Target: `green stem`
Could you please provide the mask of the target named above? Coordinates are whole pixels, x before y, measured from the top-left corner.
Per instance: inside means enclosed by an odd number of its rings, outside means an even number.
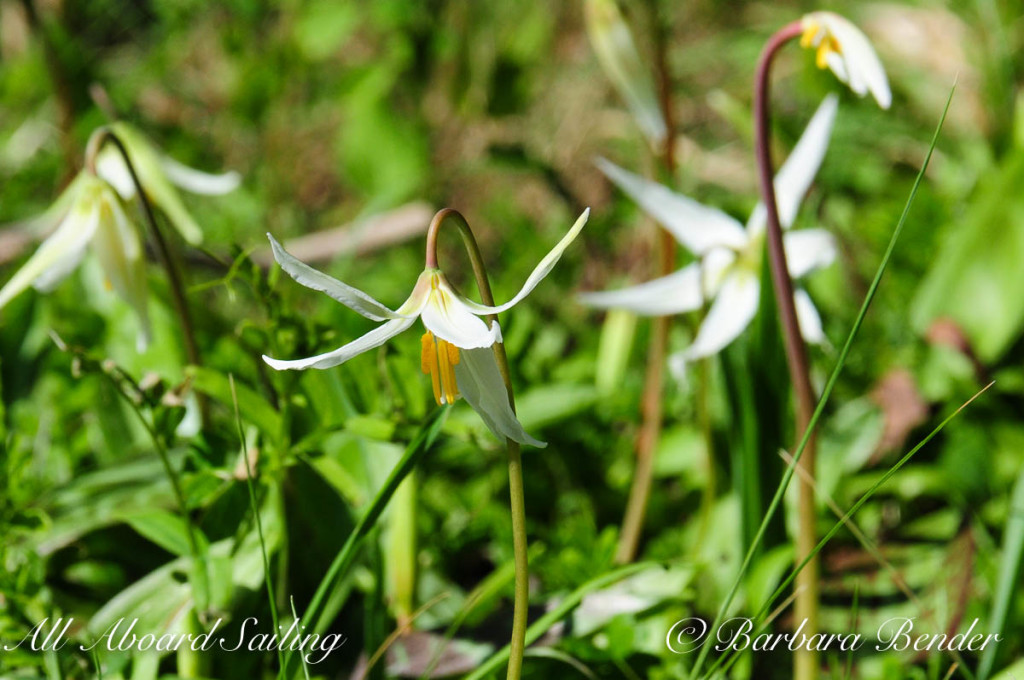
[[[508,457],[511,520],[512,526],[515,571],[514,588],[514,611],[507,676],[508,680],[518,680],[522,668],[528,619],[529,589],[529,565],[525,507],[525,493],[522,472],[521,448],[518,442],[506,438]],[[471,229],[464,216],[454,209],[446,208],[437,212],[428,228],[426,250],[426,266],[437,268],[437,239],[440,228],[447,220],[451,220],[458,228],[471,262],[481,300],[486,306],[495,306],[482,256]],[[506,355],[503,343],[495,342],[492,349],[506,388],[511,409],[515,412],[514,394]],[[490,315],[487,319],[492,323],[496,322],[496,316]]]
[[[757,68],[754,87],[755,148],[762,198],[767,214],[767,243],[773,286],[783,334],[788,367],[796,399],[796,434],[808,431],[816,401],[810,379],[808,360],[797,317],[793,286],[786,259],[775,194],[769,135],[770,69],[774,56],[783,45],[802,34],[802,22],[796,21],[784,27],[771,37],[762,52]],[[798,531],[796,543],[796,562],[806,561],[806,566],[799,574],[796,585],[795,626],[804,621],[805,634],[809,637],[817,633],[820,585],[818,560],[812,557],[816,531],[816,510],[813,485],[816,455],[815,439],[811,428],[805,451],[799,465],[806,474],[799,484],[798,513]],[[819,674],[818,652],[801,647],[795,654],[794,677],[798,680],[814,680]]]

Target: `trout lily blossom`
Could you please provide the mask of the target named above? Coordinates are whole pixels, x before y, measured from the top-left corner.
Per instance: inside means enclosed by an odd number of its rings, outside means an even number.
[[[816,49],[816,64],[820,69],[829,68],[840,81],[847,85],[860,97],[870,92],[881,108],[888,109],[891,103],[891,93],[887,77],[882,64],[867,38],[856,26],[840,15],[825,11],[808,13],[801,20],[802,33],[800,43],[802,47]]]
[[[518,293],[504,305],[488,306],[469,300],[453,289],[441,269],[429,267],[421,273],[408,299],[394,311],[367,294],[310,267],[289,254],[273,237],[268,234],[276,261],[297,283],[324,293],[370,320],[384,323],[364,335],[335,350],[305,359],[281,360],[263,356],[266,363],[278,370],[324,369],[336,366],[362,353],[380,346],[412,326],[418,317],[427,331],[422,335],[421,370],[430,376],[435,400],[439,405],[454,403],[461,395],[481,417],[490,430],[499,438],[539,447],[547,446],[526,433],[509,405],[509,397],[492,348],[502,337],[498,321],[487,324],[481,317],[503,312],[525,298],[552,269],[586,223],[589,213],[587,209],[558,244],[541,260]]]
[[[766,214],[763,204],[757,204],[745,227],[731,217],[601,159],[598,166],[619,187],[700,259],[671,274],[627,289],[580,294],[580,302],[596,308],[622,308],[641,315],[660,316],[698,310],[711,300],[710,307],[691,346],[669,360],[675,369],[690,361],[715,354],[739,336],[756,314],[760,293],[760,271],[766,228]],[[800,203],[823,160],[837,108],[836,95],[827,96],[774,181],[782,227],[792,226]],[[833,262],[837,251],[832,235],[822,229],[805,229],[784,234],[784,246],[791,276],[795,279]],[[821,343],[824,339],[820,318],[806,291],[797,287],[795,299],[801,333],[808,342]]]
[[[50,292],[75,269],[90,246],[104,271],[107,287],[115,290],[134,310],[139,320],[138,349],[143,352],[149,341],[150,331],[147,303],[144,250],[138,227],[128,216],[117,192],[103,179],[84,171],[76,177],[58,202],[63,208],[64,215],[56,229],[0,291],[0,309],[31,285],[41,292]]]

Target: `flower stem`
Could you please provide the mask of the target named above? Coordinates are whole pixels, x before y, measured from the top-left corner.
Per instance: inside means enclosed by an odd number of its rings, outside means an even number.
[[[815,408],[815,398],[810,379],[808,362],[796,312],[793,287],[786,259],[774,187],[769,132],[770,67],[774,56],[784,44],[801,35],[801,22],[795,21],[783,27],[771,37],[761,53],[755,76],[754,99],[755,148],[761,193],[767,215],[767,243],[773,286],[783,332],[788,367],[796,398],[796,436],[801,436],[807,429]],[[798,564],[811,555],[815,545],[815,509],[813,484],[816,454],[815,439],[812,431],[798,465],[802,469],[798,505],[798,530],[795,559]],[[804,633],[809,638],[818,631],[819,562],[816,557],[808,561],[796,580],[795,625],[805,621]],[[817,651],[802,648],[795,654],[794,679],[799,680],[813,680],[818,676],[819,664]]]
[[[661,434],[663,380],[669,331],[670,317],[662,316],[652,320],[641,408],[642,421],[636,442],[636,465],[620,533],[615,559],[618,564],[630,563],[635,559],[641,536],[652,484],[655,454]],[[674,131],[671,101],[671,81],[667,65],[664,33],[655,15],[653,22],[655,26],[655,45],[659,101],[662,115],[666,128],[666,136],[661,152],[661,163],[666,174],[673,175],[676,167],[674,148]],[[665,276],[674,272],[676,247],[674,238],[667,230],[659,228],[658,246],[659,254],[658,276]],[[650,10],[656,14],[656,7]]]
[[[140,181],[129,153],[122,140],[106,125],[95,131],[89,141],[86,153],[86,163],[90,172],[96,175],[96,160],[99,152],[106,142],[110,142],[117,148],[123,159],[130,175],[141,204],[145,218],[162,264],[168,276],[174,307],[182,327],[187,357],[190,364],[200,366],[201,362],[191,317],[187,303],[181,273],[158,224],[150,201]]]
[[[507,679],[516,680],[520,678],[524,655],[529,597],[529,567],[525,507],[525,492],[522,471],[521,449],[519,443],[506,438],[508,457],[511,520],[512,526],[515,573],[514,584],[514,610]],[[482,256],[469,224],[463,215],[454,209],[446,208],[436,213],[428,229],[426,248],[426,267],[437,268],[437,235],[443,223],[450,219],[458,228],[471,263],[482,303],[488,306],[494,306],[494,301]],[[506,387],[510,408],[515,412],[514,395],[506,353],[502,342],[496,342],[492,347],[496,361]],[[493,323],[497,318],[491,314],[487,320]]]

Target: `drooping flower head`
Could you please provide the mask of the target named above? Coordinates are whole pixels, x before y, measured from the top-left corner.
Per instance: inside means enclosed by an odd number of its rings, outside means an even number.
[[[139,320],[138,349],[143,351],[150,340],[144,248],[139,225],[130,215],[135,213],[124,204],[136,196],[136,187],[120,150],[112,142],[102,143],[105,134],[112,134],[124,145],[146,196],[163,211],[187,241],[194,244],[201,241],[202,233],[186,210],[171,183],[199,193],[223,193],[237,187],[238,174],[211,175],[189,168],[163,155],[139,132],[125,123],[114,123],[108,130],[98,129],[90,140],[87,168],[80,172],[50,208],[40,216],[26,222],[32,231],[54,229],[28,261],[0,290],[0,309],[30,286],[45,293],[52,290],[72,272],[90,248],[100,262],[108,286],[117,292],[134,310]]]
[[[587,209],[566,235],[539,263],[518,293],[507,303],[496,306],[483,305],[466,298],[453,289],[441,269],[428,267],[420,275],[408,299],[393,311],[365,293],[312,268],[291,255],[268,233],[275,258],[285,272],[302,285],[324,293],[369,319],[383,323],[366,334],[335,350],[309,358],[289,361],[263,357],[270,366],[278,370],[315,368],[324,369],[339,365],[357,355],[379,346],[411,327],[418,317],[426,329],[421,341],[421,367],[424,373],[430,375],[435,399],[438,404],[451,404],[462,395],[496,436],[539,447],[546,445],[526,433],[509,405],[509,398],[492,349],[493,344],[501,341],[501,329],[496,319],[489,324],[479,317],[497,314],[510,308],[526,297],[551,270],[585,224],[589,214]]]
[[[869,91],[882,109],[888,109],[891,103],[891,93],[886,74],[882,64],[866,36],[853,24],[843,17],[831,12],[819,11],[806,14],[802,20],[801,47],[816,49],[816,62],[819,68],[829,68],[841,82],[846,83],[858,96],[865,96]]]
[[[671,274],[627,289],[580,294],[580,302],[598,308],[623,308],[642,315],[659,316],[697,310],[709,300],[713,300],[693,343],[670,361],[677,368],[686,362],[716,353],[737,338],[755,316],[760,298],[760,268],[765,235],[766,214],[762,203],[757,204],[745,227],[729,215],[638,176],[602,159],[598,167],[620,188],[700,259]],[[836,95],[829,95],[819,108],[788,159],[777,174],[774,183],[782,227],[787,228],[793,224],[800,203],[809,188],[825,155],[837,107]],[[836,253],[834,238],[823,229],[805,229],[784,234],[784,244],[791,276],[796,279],[833,261]],[[806,341],[821,343],[824,339],[820,318],[805,290],[796,290],[796,303],[801,331]]]

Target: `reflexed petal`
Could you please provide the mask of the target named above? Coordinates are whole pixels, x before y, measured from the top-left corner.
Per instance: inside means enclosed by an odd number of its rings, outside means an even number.
[[[267,235],[270,241],[275,259],[286,273],[299,283],[307,287],[324,293],[369,319],[377,321],[400,318],[408,316],[394,312],[368,295],[342,282],[307,265],[288,253],[274,237],[268,233]]]
[[[775,177],[774,184],[780,224],[783,228],[787,228],[793,224],[801,202],[809,189],[819,169],[827,149],[838,106],[838,97],[833,94],[826,96],[809,123],[794,149]],[[763,203],[759,202],[748,221],[748,232],[753,235],[762,232],[766,223],[766,215]]]
[[[489,347],[501,339],[500,328],[495,321],[489,329],[486,323],[475,314],[451,288],[441,273],[436,273],[437,281],[420,313],[424,326],[438,337],[462,349],[467,349]]]
[[[137,344],[139,351],[144,351],[150,340],[150,327],[148,313],[148,287],[146,279],[144,251],[137,227],[128,218],[115,191],[105,186],[98,201],[99,223],[92,241],[92,247],[111,286],[133,309],[138,317],[140,330]]]
[[[804,289],[795,289],[794,294],[794,300],[798,321],[803,338],[809,343],[816,344],[823,344],[826,339],[824,334],[820,317],[810,297]]]
[[[415,322],[415,318],[401,318],[390,320],[357,339],[333,351],[305,359],[295,360],[278,360],[265,355],[262,357],[266,363],[276,370],[304,370],[310,368],[324,369],[339,365],[357,355],[380,346],[396,335],[407,329]]]
[[[756,274],[743,271],[738,271],[727,277],[702,324],[692,345],[684,351],[683,355],[687,361],[717,353],[740,335],[753,318],[757,310],[759,299],[759,281]]]
[[[236,189],[242,180],[238,172],[231,171],[221,174],[210,174],[187,166],[167,156],[161,156],[159,160],[168,179],[179,187],[196,194],[207,195],[223,195]]]
[[[84,255],[85,249],[96,230],[98,222],[98,214],[92,199],[79,197],[78,202],[71,210],[54,233],[46,239],[20,270],[19,269],[0,291],[0,308],[4,307],[10,300],[30,286],[44,292],[51,290],[65,278],[79,263]]]
[[[719,210],[705,206],[685,196],[676,193],[658,183],[647,180],[623,169],[600,157],[596,163],[605,175],[676,238],[683,245],[693,253],[699,255],[717,246],[723,246],[740,249],[747,243],[747,236],[739,222]]]
[[[128,201],[135,197],[136,190],[129,171],[118,148],[114,144],[110,143],[99,152],[96,159],[96,174],[103,179],[113,187],[124,200]]]
[[[651,76],[638,52],[628,27],[622,17],[615,0],[588,0],[584,5],[587,31],[596,55],[607,76],[626,103],[639,127],[656,149],[660,149],[665,142],[667,130]]]
[[[799,278],[816,269],[824,267],[832,263],[835,259],[837,252],[835,240],[831,233],[823,229],[807,229],[788,232],[783,235],[783,240],[788,268],[792,278]]]
[[[510,407],[507,391],[491,347],[465,350],[460,353],[460,361],[455,366],[456,381],[461,394],[493,433],[500,439],[508,438],[520,443],[541,448],[546,447],[546,443],[537,440],[526,433]]]
[[[588,293],[581,293],[577,297],[582,304],[602,309],[617,308],[626,309],[642,315],[659,316],[691,311],[699,308],[703,303],[703,297],[701,293],[701,264],[693,263],[672,274],[635,286],[618,290]]]
[[[502,312],[510,308],[526,297],[553,268],[569,245],[573,242],[587,221],[590,211],[588,207],[576,221],[567,233],[541,261],[529,276],[520,291],[510,300],[504,304],[493,307],[480,304],[458,295],[459,300],[475,314],[494,314]]]

